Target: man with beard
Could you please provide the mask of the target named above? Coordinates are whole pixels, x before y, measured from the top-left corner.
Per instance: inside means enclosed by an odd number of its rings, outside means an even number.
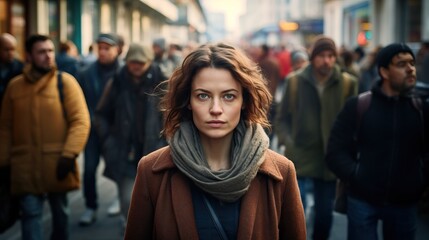
[[[349,100],[345,105],[334,124],[329,141],[326,160],[331,170],[342,180],[348,183],[347,213],[348,221],[348,239],[377,239],[377,222],[382,221],[384,239],[415,239],[417,224],[417,203],[429,179],[428,164],[429,108],[428,103],[413,94],[412,90],[416,83],[416,76],[415,57],[411,49],[403,43],[394,43],[385,47],[378,53],[377,60],[378,72],[381,79],[371,90]]]
[[[332,222],[333,208],[336,186],[336,177],[328,168],[324,160],[326,147],[331,127],[336,117],[349,97],[357,94],[358,87],[356,78],[346,73],[341,72],[340,67],[336,64],[337,50],[333,40],[325,36],[318,36],[313,46],[309,64],[301,70],[290,74],[286,80],[286,88],[277,113],[275,129],[279,140],[279,146],[285,145],[285,156],[292,160],[296,167],[299,187],[304,208],[306,208],[306,195],[309,183],[313,185],[314,205],[314,222],[313,239],[329,239]]]
[[[68,207],[67,192],[80,187],[80,174],[77,167],[76,157],[84,148],[89,132],[90,125],[88,112],[83,93],[78,83],[70,74],[58,72],[55,63],[54,44],[49,37],[42,35],[31,35],[26,42],[26,55],[30,64],[25,67],[23,73],[12,80],[7,87],[3,100],[0,118],[0,166],[10,166],[11,172],[11,193],[18,196],[21,214],[22,239],[44,239],[43,214],[45,200],[49,201],[50,208],[52,215],[52,228],[51,239],[69,239],[69,215],[70,211]]]

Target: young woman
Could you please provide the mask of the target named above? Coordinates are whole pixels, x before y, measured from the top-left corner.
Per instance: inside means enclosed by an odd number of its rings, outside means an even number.
[[[239,50],[231,46],[223,44],[201,46],[186,57],[181,67],[176,70],[168,81],[168,87],[162,103],[165,118],[164,133],[169,142],[169,146],[158,150],[144,157],[139,164],[128,217],[125,239],[306,239],[305,220],[299,193],[294,166],[288,159],[268,149],[269,141],[264,129],[269,127],[267,113],[272,98],[258,67]]]

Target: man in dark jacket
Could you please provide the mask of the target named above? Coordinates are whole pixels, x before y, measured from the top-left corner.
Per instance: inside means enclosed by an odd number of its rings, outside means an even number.
[[[116,34],[100,34],[97,40],[98,54],[98,60],[82,70],[78,75],[78,80],[85,95],[92,123],[94,118],[94,114],[99,100],[109,79],[111,79],[116,72],[123,64],[118,58],[119,51],[118,46],[119,41]],[[96,185],[96,172],[100,159],[101,146],[97,135],[95,129],[91,127],[90,135],[84,153],[84,170],[83,179],[85,203],[87,208],[80,220],[80,224],[84,226],[92,224],[96,219],[95,211],[98,207]]]
[[[3,97],[6,88],[10,80],[14,77],[22,73],[24,65],[21,61],[16,58],[16,40],[13,35],[6,33],[0,34],[0,104]]]
[[[153,52],[150,47],[137,44],[131,44],[125,58],[127,64],[121,68],[111,81],[108,82],[95,114],[95,128],[96,128],[103,146],[102,150],[106,165],[104,175],[117,183],[123,218],[127,217],[131,194],[137,169],[137,164],[141,157],[153,151],[166,145],[166,141],[161,137],[162,123],[162,115],[158,108],[159,98],[156,94],[157,86],[166,79],[158,65],[153,62]]]
[[[342,180],[348,183],[347,215],[348,219],[348,239],[377,239],[377,223],[380,219],[383,223],[383,234],[385,239],[414,239],[416,231],[416,215],[417,203],[425,187],[428,183],[428,126],[424,126],[428,121],[428,105],[411,94],[416,82],[415,56],[410,48],[404,44],[395,43],[387,46],[378,53],[377,59],[378,71],[381,79],[370,92],[363,94],[371,94],[368,107],[364,110],[357,110],[362,104],[363,95],[350,99],[343,108],[334,124],[329,140],[326,160],[331,170]]]
[[[59,52],[56,56],[56,62],[58,70],[66,72],[76,77],[79,67],[79,63],[78,59],[74,56],[72,54],[73,51],[76,51],[76,47],[74,43],[70,41],[60,42]]]

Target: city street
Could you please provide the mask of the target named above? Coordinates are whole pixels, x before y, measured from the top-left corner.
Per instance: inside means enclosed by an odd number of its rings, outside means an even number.
[[[101,176],[101,173],[104,167],[102,160],[99,170],[98,184],[100,207],[98,211],[96,224],[86,227],[79,226],[79,219],[84,210],[84,201],[81,190],[71,192],[69,195],[71,214],[71,240],[117,240],[122,239],[120,220],[119,216],[111,217],[107,215],[107,209],[112,202],[116,194],[116,190],[113,182],[108,179]],[[347,218],[343,215],[334,213],[334,221],[330,240],[345,240],[346,236]],[[417,240],[427,240],[429,235],[429,215],[424,218],[420,218],[418,228]],[[0,240],[21,240],[20,222],[17,222],[14,227],[0,236]],[[46,208],[43,220],[45,228],[45,239],[49,239],[49,235],[51,226],[51,217],[48,210],[49,206],[46,202],[45,207]],[[310,210],[307,213],[307,231],[308,235],[307,239],[311,239],[312,225],[310,224],[312,215],[311,209],[312,199],[310,194],[309,201]],[[80,156],[78,165],[82,166],[81,158]]]
[[[97,216],[97,220],[93,225],[85,227],[79,226],[79,219],[84,210],[84,201],[81,189],[69,193],[69,199],[71,214],[70,223],[71,221],[71,231],[70,240],[115,240],[122,239],[120,223],[121,223],[119,216],[110,217],[107,213],[107,209],[114,199],[116,195],[116,190],[113,182],[106,178],[101,176],[102,170],[105,168],[102,160],[98,170],[99,174],[98,182],[99,204],[99,208]],[[18,221],[14,226],[5,233],[0,236],[0,240],[20,240],[21,238],[20,224]],[[49,237],[51,226],[51,217],[49,213],[49,206],[47,202],[45,204],[45,213],[43,219],[45,230],[45,239],[49,239]],[[82,157],[79,157],[79,166],[82,166]]]

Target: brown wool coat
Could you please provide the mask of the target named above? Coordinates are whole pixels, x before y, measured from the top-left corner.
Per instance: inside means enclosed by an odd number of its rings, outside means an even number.
[[[77,156],[83,149],[87,139],[90,126],[89,115],[83,93],[77,81],[70,75],[63,72],[62,77],[64,101],[61,105],[57,83],[57,72],[53,70],[36,81],[30,81],[31,73],[28,67],[23,73],[11,81],[6,91],[2,104],[2,110],[0,116],[0,166],[11,165],[11,184],[12,192],[16,194],[32,193],[37,194],[52,192],[63,192],[78,188],[80,184],[80,176],[77,170],[74,174],[70,174],[62,181],[56,180],[56,167],[61,156],[72,158]],[[63,107],[66,113],[64,117]]]
[[[125,240],[138,239],[169,239],[199,239],[194,218],[192,200],[188,178],[177,169],[172,160],[169,147],[164,147],[143,158],[139,163],[138,170],[132,197],[125,236]],[[261,166],[257,175],[252,182],[248,191],[242,198],[237,239],[281,239],[306,240],[305,218],[297,184],[295,169],[292,162],[269,149],[265,155],[265,161]]]

